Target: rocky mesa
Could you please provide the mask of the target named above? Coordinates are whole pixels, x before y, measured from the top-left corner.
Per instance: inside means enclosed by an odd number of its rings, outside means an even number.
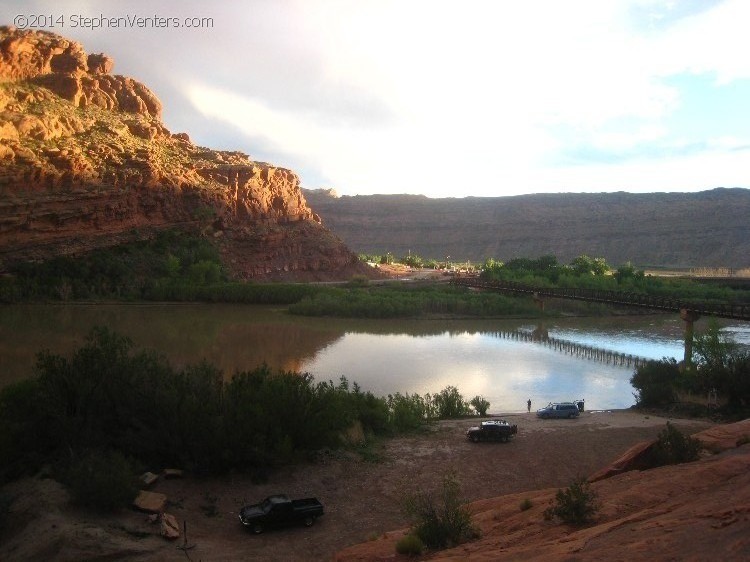
[[[356,256],[326,228],[307,205],[295,172],[263,162],[255,161],[241,152],[218,151],[194,145],[186,133],[172,134],[161,121],[162,104],[152,91],[132,78],[111,74],[115,62],[105,54],[87,54],[80,44],[48,32],[0,27],[0,272],[21,261],[42,260],[57,255],[77,255],[90,250],[153,236],[159,229],[174,228],[198,230],[216,243],[229,270],[237,279],[290,279],[345,278],[358,269]]]
[[[454,261],[482,262],[488,258],[506,261],[515,258],[555,255],[561,263],[566,263],[583,254],[605,258],[612,266],[631,262],[638,267],[653,266],[680,268],[716,267],[740,269],[750,267],[750,189],[720,188],[696,193],[558,193],[495,197],[431,198],[413,195],[338,196],[333,190],[312,190],[304,192],[307,201],[326,223],[355,252],[373,254],[393,253],[395,257],[417,254],[424,258],[442,259],[449,255]]]

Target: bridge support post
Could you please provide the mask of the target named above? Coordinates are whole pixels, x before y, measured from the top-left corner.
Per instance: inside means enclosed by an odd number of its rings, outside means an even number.
[[[700,318],[700,315],[693,311],[686,309],[680,309],[680,318],[685,322],[684,339],[684,355],[683,364],[685,368],[692,366],[692,349],[694,334],[694,322]]]
[[[540,297],[538,293],[534,292],[532,296],[532,300],[538,305],[542,313],[543,311],[544,313],[544,300]]]

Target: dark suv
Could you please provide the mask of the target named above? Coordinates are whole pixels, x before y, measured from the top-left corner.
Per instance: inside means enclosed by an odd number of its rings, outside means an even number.
[[[580,413],[579,407],[576,403],[568,402],[562,403],[550,403],[545,407],[537,410],[537,416],[543,419],[552,418],[571,418],[578,417]]]
[[[466,432],[467,438],[473,442],[486,441],[503,441],[507,442],[513,435],[517,433],[517,425],[508,422],[504,420],[490,420],[482,422],[479,426],[470,427]]]

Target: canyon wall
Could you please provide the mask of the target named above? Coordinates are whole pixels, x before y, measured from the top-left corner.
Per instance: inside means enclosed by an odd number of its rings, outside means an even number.
[[[568,263],[581,254],[605,258],[611,266],[631,262],[636,266],[750,268],[750,189],[715,189],[696,193],[570,193],[526,195],[505,197],[430,198],[412,195],[337,196],[332,190],[305,191],[306,200],[325,222],[354,252],[380,254],[390,252],[397,257],[416,254],[426,258],[481,262],[488,258],[504,261],[519,257],[535,258],[544,255],[555,255],[560,263]]]

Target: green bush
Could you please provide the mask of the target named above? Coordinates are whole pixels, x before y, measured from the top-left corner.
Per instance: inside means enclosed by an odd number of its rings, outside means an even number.
[[[474,408],[478,415],[483,417],[486,416],[488,410],[490,406],[490,402],[485,399],[484,397],[477,395],[468,403]]]
[[[663,406],[675,402],[675,389],[680,377],[680,372],[676,360],[671,358],[664,358],[660,361],[650,361],[638,367],[630,380],[631,385],[637,390],[634,394],[638,406],[653,407]]]
[[[521,511],[525,511],[533,507],[533,503],[532,502],[529,498],[526,498],[520,502],[519,507]]]
[[[470,415],[471,411],[467,402],[465,402],[462,396],[456,387],[448,386],[439,393],[432,396],[432,401],[436,414],[439,419],[445,419],[456,418]]]
[[[653,467],[694,461],[699,458],[701,447],[700,441],[689,436],[684,435],[679,429],[669,422],[667,422],[666,427],[659,434],[656,442],[650,451],[649,460],[649,464]]]
[[[42,263],[26,263],[18,265],[13,272],[10,285],[0,286],[0,299],[16,301],[44,299],[63,300],[98,298],[143,299],[154,287],[167,283],[202,284],[221,280],[225,278],[219,253],[210,241],[194,233],[171,231],[162,231],[150,240],[135,241],[104,249],[98,249],[79,257],[57,257]]]
[[[127,459],[120,453],[115,451],[111,452],[92,451],[72,461],[62,475],[62,479],[71,492],[75,502],[83,506],[103,511],[113,511],[129,506],[138,492],[138,484],[133,463]]]
[[[396,553],[403,554],[410,556],[417,556],[422,554],[425,549],[425,545],[421,539],[415,534],[407,534],[399,539],[396,544]]]
[[[554,505],[550,505],[544,512],[544,519],[549,520],[557,517],[566,523],[577,526],[581,526],[591,521],[598,509],[596,502],[596,493],[590,488],[590,484],[584,479],[573,482],[566,490],[558,489],[556,496]]]
[[[406,432],[415,430],[421,427],[429,416],[429,408],[424,398],[416,394],[411,395],[407,394],[403,395],[397,393],[387,397],[387,405],[389,409],[390,417],[390,422],[395,431],[400,432]]]
[[[412,525],[412,533],[420,538],[427,547],[437,549],[446,548],[454,546],[476,537],[478,533],[471,521],[471,516],[467,508],[460,498],[460,489],[456,474],[449,473],[444,476],[441,489],[436,492],[427,492],[420,490],[405,494],[403,508]]]
[[[275,467],[307,457],[311,451],[342,446],[346,430],[359,422],[368,443],[378,436],[418,429],[437,416],[448,417],[470,413],[457,388],[449,387],[434,396],[390,394],[387,399],[377,397],[346,380],[317,382],[309,373],[273,372],[266,366],[235,374],[228,382],[217,367],[206,362],[176,371],[162,356],[133,349],[132,341],[104,328],[92,329],[84,345],[66,357],[46,352],[37,355],[37,377],[9,385],[0,391],[0,458],[9,460],[0,464],[0,483],[36,472],[46,464],[67,465],[68,458],[82,458],[90,451],[116,451],[147,466],[180,466],[199,474],[220,474],[232,469],[258,474],[266,473]]]

